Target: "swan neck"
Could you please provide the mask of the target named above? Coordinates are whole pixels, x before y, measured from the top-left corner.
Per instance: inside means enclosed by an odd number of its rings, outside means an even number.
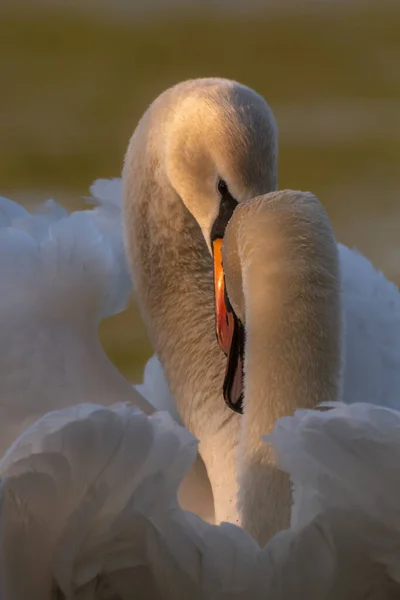
[[[284,264],[280,273],[276,264],[269,282],[267,277],[262,281],[259,270],[255,274],[250,267],[245,271],[243,285],[248,291],[245,300],[246,319],[245,382],[245,406],[246,422],[253,421],[253,427],[259,427],[264,435],[271,432],[277,419],[293,414],[295,410],[302,408],[314,409],[320,402],[338,400],[340,395],[341,350],[341,318],[337,276],[324,269],[307,273],[299,271],[300,265],[294,264],[285,278]]]
[[[240,475],[242,525],[263,545],[274,533],[290,525],[291,499],[290,483],[286,474],[279,470],[273,448],[261,438],[272,431],[277,420],[282,417],[291,415],[298,409],[315,409],[320,402],[340,400],[341,366],[341,317],[339,273],[336,243],[326,217],[320,228],[318,219],[313,225],[307,212],[302,224],[302,215],[286,213],[279,218],[267,214],[268,218],[261,231],[260,253],[246,253],[246,249],[253,246],[244,242],[239,250],[244,298],[245,324],[246,331],[244,409],[240,443],[241,468]]]
[[[238,419],[225,405],[222,394],[225,358],[216,342],[212,261],[199,226],[170,185],[161,169],[155,168],[161,161],[156,145],[152,145],[143,152],[140,128],[132,139],[125,162],[123,178],[125,241],[128,259],[135,286],[135,293],[151,343],[160,360],[182,422],[200,442],[199,451],[206,465],[214,496],[216,521],[237,521],[236,499],[237,495],[236,471],[232,454],[236,450],[238,435]],[[221,473],[227,476],[221,484]]]

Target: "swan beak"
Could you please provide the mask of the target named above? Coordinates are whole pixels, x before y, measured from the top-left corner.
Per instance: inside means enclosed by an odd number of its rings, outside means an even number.
[[[242,324],[234,312],[225,291],[225,281],[222,260],[222,238],[217,238],[213,243],[214,273],[215,304],[216,318],[216,331],[218,343],[227,357],[227,364],[223,388],[224,399],[228,406],[234,411],[241,414],[243,413],[243,373],[244,329]]]

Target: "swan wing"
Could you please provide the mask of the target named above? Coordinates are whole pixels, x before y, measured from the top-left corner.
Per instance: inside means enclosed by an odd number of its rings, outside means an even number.
[[[58,204],[50,199],[32,214],[11,200],[0,198],[0,276],[2,284],[0,299],[0,329],[2,336],[2,352],[0,358],[0,456],[25,428],[46,412],[82,402],[93,401],[99,404],[123,401],[136,401],[139,396],[118,372],[105,355],[98,340],[97,328],[100,320],[123,309],[129,300],[130,284],[122,244],[120,213],[104,194],[105,200],[99,197],[93,200],[97,204],[94,209],[69,214]]]
[[[376,599],[391,598],[384,587],[390,569],[389,583],[398,582],[398,532],[383,540],[381,529],[384,525],[392,527],[397,518],[379,516],[378,528],[372,512],[367,519],[362,511],[362,503],[340,502],[330,499],[289,530],[279,534],[262,550],[243,529],[230,524],[209,525],[196,516],[181,509],[177,502],[177,488],[193,462],[197,450],[195,440],[165,412],[147,416],[134,407],[123,404],[105,407],[89,403],[46,414],[16,440],[0,462],[0,583],[3,597],[20,599],[63,597],[82,600],[131,599],[138,597],[147,599],[224,598],[228,600],[269,597],[279,600],[307,598],[311,600],[367,598],[354,583],[369,581],[372,563],[375,580]],[[310,452],[301,436],[308,432],[304,419],[296,415],[293,422],[282,422],[274,433],[276,450],[299,485],[312,485],[311,473],[292,464],[291,446],[293,437],[301,439],[301,452]],[[321,496],[337,486],[335,498],[341,493],[339,484],[324,487],[324,480],[313,485]],[[351,512],[352,506],[358,509],[358,521]],[[332,437],[327,431],[326,452]],[[354,576],[354,566],[359,566],[358,578]],[[318,452],[322,463],[326,454]]]
[[[246,532],[233,525],[212,526],[177,505],[177,488],[196,456],[196,442],[186,430],[174,423],[166,412],[147,416],[134,407],[121,404],[104,408],[90,403],[46,414],[17,439],[0,462],[0,584],[4,598],[56,598],[60,592],[67,599],[94,600],[143,598],[147,599],[214,598],[239,599],[272,597],[278,600],[305,597],[318,600],[329,587],[335,556],[331,545],[312,523],[301,537],[286,531],[261,550]],[[311,577],[317,569],[318,577]]]
[[[356,251],[339,245],[345,319],[345,350],[343,398],[346,403],[368,402],[393,408],[400,408],[400,296],[398,288],[373,266],[370,261]]]
[[[178,428],[165,413],[149,418],[135,408],[122,404],[107,409],[90,403],[47,414],[30,428],[13,444],[0,463],[1,485],[1,538],[0,551],[2,598],[49,598],[51,590],[56,586],[66,598],[85,597],[113,597],[109,588],[118,587],[121,598],[133,598],[143,585],[155,584],[158,561],[162,560],[160,578],[172,577],[176,569],[172,554],[160,539],[160,528],[168,514],[173,528],[175,511],[179,512],[176,500],[177,485],[192,461],[196,451],[195,440],[182,428]]]
[[[399,594],[400,572],[400,512],[399,505],[400,483],[400,412],[383,407],[360,403],[351,405],[333,404],[331,410],[321,411],[298,410],[293,417],[286,417],[277,422],[273,433],[269,438],[275,449],[279,466],[290,474],[294,487],[294,504],[292,514],[292,525],[294,529],[306,529],[309,524],[321,525],[327,531],[336,549],[338,560],[335,582],[336,590],[350,589],[354,595],[338,595],[338,597],[370,598],[391,598],[391,592]]]

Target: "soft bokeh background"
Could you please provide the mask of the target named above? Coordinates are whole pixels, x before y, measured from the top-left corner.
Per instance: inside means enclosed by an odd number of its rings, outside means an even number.
[[[79,207],[94,178],[119,176],[125,148],[138,119],[155,96],[169,86],[186,78],[215,75],[234,78],[256,89],[269,101],[276,115],[280,131],[279,186],[314,191],[327,207],[339,240],[363,251],[391,278],[400,283],[400,107],[400,2],[343,0],[339,1],[197,0],[182,2],[170,0],[1,0],[0,19],[0,194],[28,203],[53,197],[71,208]],[[134,304],[128,311],[103,323],[101,333],[107,352],[127,376],[137,380],[151,350]]]

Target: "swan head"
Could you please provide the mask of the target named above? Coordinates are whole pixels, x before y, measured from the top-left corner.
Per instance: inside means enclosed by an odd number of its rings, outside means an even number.
[[[226,403],[236,412],[243,413],[243,378],[245,331],[249,326],[248,320],[252,318],[251,329],[269,327],[262,320],[264,316],[278,307],[274,314],[279,317],[280,311],[279,306],[287,305],[293,307],[293,314],[302,310],[306,312],[302,303],[308,304],[313,315],[322,315],[318,328],[325,328],[324,319],[336,324],[339,289],[337,246],[326,211],[313,194],[287,190],[263,195],[238,205],[226,228],[223,242],[216,249],[215,287],[216,291],[217,334],[220,345],[227,357],[227,365],[223,390]],[[314,326],[310,317],[310,330]]]
[[[132,138],[126,155],[123,176],[126,197],[130,187],[137,186],[137,181],[146,170],[145,178],[154,180],[153,197],[158,187],[165,199],[170,192],[179,197],[200,227],[211,254],[213,240],[222,237],[227,223],[236,205],[255,196],[277,189],[277,130],[273,113],[264,99],[253,90],[234,81],[220,78],[206,78],[186,81],[178,84],[162,93],[150,106],[139,123]]]
[[[210,251],[213,239],[222,237],[227,223],[236,204],[276,188],[277,135],[275,122],[272,112],[264,99],[251,89],[236,82],[224,79],[201,79],[180,84],[172,90],[173,97],[177,92],[179,97],[168,130],[165,153],[165,165],[169,181],[199,225]]]

